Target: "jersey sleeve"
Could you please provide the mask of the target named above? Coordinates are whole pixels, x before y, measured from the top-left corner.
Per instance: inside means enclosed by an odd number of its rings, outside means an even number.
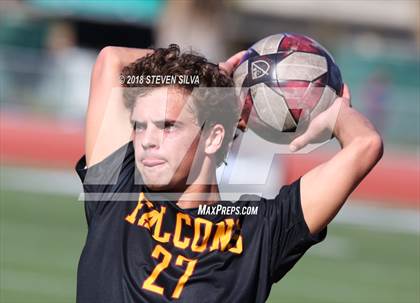
[[[134,149],[131,141],[115,151],[99,163],[87,168],[85,154],[80,158],[75,167],[75,169],[82,183],[85,197],[85,212],[88,225],[90,225],[92,219],[97,211],[104,207],[107,202],[112,201],[119,198],[118,194],[128,193],[134,183],[135,164],[134,155]]]
[[[311,246],[324,240],[327,233],[327,228],[316,234],[311,234],[307,225],[304,219],[301,203],[300,194],[300,178],[289,185],[286,185],[281,188],[279,193],[274,199],[270,199],[266,201],[265,213],[271,235],[270,275],[272,283],[278,282],[297,262]]]

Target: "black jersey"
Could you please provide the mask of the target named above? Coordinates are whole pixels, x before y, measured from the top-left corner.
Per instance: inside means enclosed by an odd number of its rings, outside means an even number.
[[[174,202],[150,199],[151,193],[146,186],[138,184],[136,177],[139,173],[135,166],[133,145],[131,141],[99,163],[85,170],[85,156],[78,161],[76,169],[83,183],[85,194],[85,211],[88,224],[88,234],[79,262],[77,280],[77,303],[166,302],[265,302],[269,294],[272,284],[280,280],[302,256],[310,246],[323,240],[326,235],[326,229],[315,235],[311,235],[304,219],[300,203],[300,179],[282,188],[274,199],[266,199],[251,195],[242,195],[238,202],[221,201],[212,206],[240,207],[258,206],[257,214],[243,215],[239,212],[199,214],[200,209],[182,209]]]

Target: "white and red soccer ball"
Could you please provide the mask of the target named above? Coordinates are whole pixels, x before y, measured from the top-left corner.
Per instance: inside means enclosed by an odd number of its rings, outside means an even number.
[[[284,33],[267,37],[257,42],[248,49],[234,73],[235,85],[243,107],[242,118],[247,122],[247,126],[264,139],[277,143],[286,143],[294,133],[299,125],[303,124],[328,108],[336,98],[342,94],[343,84],[340,71],[334,60],[327,50],[314,40],[304,35]]]

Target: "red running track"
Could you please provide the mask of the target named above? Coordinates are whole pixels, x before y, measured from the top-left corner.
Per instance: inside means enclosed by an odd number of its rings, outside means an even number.
[[[84,152],[83,122],[76,122],[72,120],[67,120],[36,117],[22,113],[16,114],[2,112],[0,116],[0,164],[25,165],[58,168],[72,168]],[[386,151],[383,158],[351,196],[356,199],[373,200],[393,206],[397,205],[412,208],[420,208],[419,201],[420,179],[419,158],[414,154],[410,154]],[[322,163],[332,155],[327,153],[315,152],[307,155],[289,155],[283,157],[286,170],[286,181],[291,182],[316,165]]]

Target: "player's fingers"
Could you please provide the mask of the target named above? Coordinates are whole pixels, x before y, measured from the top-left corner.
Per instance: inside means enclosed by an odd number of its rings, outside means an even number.
[[[219,63],[219,68],[223,70],[229,75],[231,75],[239,63],[246,51],[241,51],[232,56],[224,62]]]
[[[328,112],[323,112],[310,122],[307,129],[304,133],[293,140],[289,145],[289,149],[294,152],[303,148],[308,144],[320,139],[325,137],[325,133],[328,133]],[[330,137],[332,134],[327,135]]]
[[[235,67],[238,65],[245,54],[247,52],[244,50],[237,53],[230,57],[227,61]]]
[[[344,82],[343,89],[343,95],[342,97],[347,99],[351,99],[351,95],[350,90],[347,84],[345,83]]]
[[[295,152],[299,150],[305,146],[307,145],[308,139],[308,135],[305,133],[300,136],[294,139],[289,145],[289,149],[293,152]]]
[[[223,71],[228,75],[232,75],[231,74],[233,70],[233,66],[230,63],[226,62],[221,62],[223,63],[219,63],[219,69]]]
[[[344,99],[346,104],[351,107],[351,93],[349,88],[347,84],[344,84],[343,87],[343,94],[342,98]]]
[[[304,133],[293,140],[289,145],[289,147],[292,152],[297,151],[301,149],[307,145],[316,135],[318,131],[318,127],[315,122],[314,124],[313,121],[308,127],[308,128]]]

